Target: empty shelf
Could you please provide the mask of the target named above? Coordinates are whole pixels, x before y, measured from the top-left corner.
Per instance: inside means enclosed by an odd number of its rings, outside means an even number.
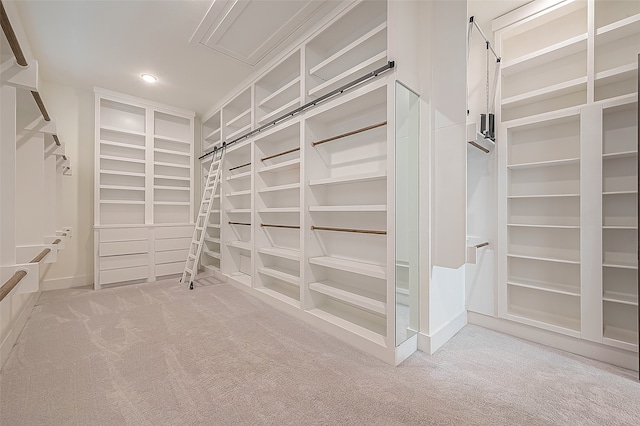
[[[242,191],[238,191],[226,194],[227,197],[231,197],[240,196],[249,195],[251,194],[251,190],[244,190]]]
[[[251,242],[248,242],[236,240],[237,241],[226,241],[226,245],[232,247],[238,248],[244,250],[250,251],[251,249]]]
[[[237,214],[244,213],[251,213],[251,209],[229,209],[225,211],[228,213],[233,214],[239,213]]]
[[[539,50],[506,62],[502,66],[502,75],[507,76],[525,70],[552,62],[572,54],[587,50],[587,33],[585,33],[544,48]]]
[[[344,206],[310,206],[309,209],[310,212],[387,212],[387,205],[346,205]]]
[[[179,138],[177,138],[166,136],[158,135],[154,135],[154,138],[157,139],[173,142],[181,143],[190,145],[191,143],[190,141]]]
[[[299,76],[294,79],[277,90],[268,96],[258,103],[258,107],[267,106],[272,100],[276,99],[280,95],[285,92],[290,88],[299,83],[300,79]]]
[[[507,284],[509,285],[522,287],[544,291],[553,293],[557,293],[566,295],[580,297],[580,289],[568,285],[558,284],[560,283],[543,282],[519,278],[508,279]]]
[[[301,185],[299,184],[301,183],[294,183],[292,184],[288,184],[269,187],[261,189],[256,192],[260,193],[264,193],[282,191],[288,190],[299,189]]]
[[[379,265],[365,263],[327,256],[315,257],[308,259],[311,264],[349,272],[374,278],[382,279],[386,279],[386,267]]]
[[[257,249],[258,253],[282,258],[296,261],[300,261],[300,250],[294,250],[275,247],[265,247]]]
[[[355,306],[383,315],[386,315],[386,309],[385,296],[373,293],[365,290],[357,289],[330,281],[326,280],[319,282],[314,282],[309,284],[310,289],[317,292]]]
[[[262,119],[259,120],[259,124],[267,122],[274,118],[278,117],[282,115],[291,108],[300,104],[299,98],[295,99],[265,115]]]
[[[249,172],[246,172],[235,174],[226,178],[227,181],[231,181],[233,180],[245,178],[251,176],[251,171],[247,171]]]
[[[299,169],[300,165],[300,159],[299,158],[271,165],[258,170],[259,173],[272,172],[277,172],[295,169]]]
[[[137,131],[133,130],[128,130],[128,129],[111,126],[101,125],[99,129],[124,134],[146,137],[146,133],[144,132]]]
[[[337,89],[344,80],[353,74],[380,61],[381,62],[387,58],[387,51],[385,50],[378,54],[356,65],[333,78],[332,78],[310,90],[309,89],[308,96],[313,96],[324,90],[330,91],[332,87]]]
[[[248,109],[242,112],[235,117],[229,120],[226,124],[227,127],[235,126],[233,125],[247,116],[251,113],[251,108]]]
[[[309,183],[310,186],[321,185],[328,185],[348,183],[353,183],[371,181],[386,179],[386,171],[378,171],[376,172],[366,173],[353,175],[349,175],[326,178],[310,180]]]
[[[507,257],[513,258],[517,258],[543,261],[559,263],[574,264],[580,264],[580,261],[562,259],[552,258],[533,256],[523,255],[511,254],[507,254]]]
[[[245,126],[230,134],[226,137],[226,139],[231,140],[235,139],[233,138],[240,135],[250,130],[251,128],[251,124],[249,124]]]
[[[108,155],[100,155],[100,159],[115,161],[127,162],[134,163],[145,164],[146,162],[145,160],[129,158],[127,157],[123,157]]]
[[[587,78],[586,76],[575,79],[554,85],[539,89],[503,99],[502,104],[502,108],[510,108],[519,106],[534,102],[537,102],[581,91],[586,88]]]
[[[510,169],[521,169],[542,167],[559,166],[563,165],[576,164],[580,162],[580,158],[572,158],[568,159],[554,160],[529,163],[516,164],[506,166]]]
[[[227,277],[233,281],[246,286],[251,286],[251,276],[241,272],[236,272],[228,274],[227,273]]]
[[[108,141],[106,140],[100,140],[100,144],[103,145],[126,148],[127,149],[136,149],[144,151],[146,149],[144,145],[138,145],[125,143]]]
[[[258,269],[259,273],[275,278],[293,285],[300,286],[300,279],[297,272],[280,266],[270,266],[268,267],[263,267]]]
[[[603,295],[603,301],[630,305],[634,306],[638,306],[638,296],[634,294],[621,293],[619,292],[605,291]]]
[[[259,208],[258,213],[299,213],[301,208],[297,207],[283,207],[281,208],[268,208],[260,209]]]

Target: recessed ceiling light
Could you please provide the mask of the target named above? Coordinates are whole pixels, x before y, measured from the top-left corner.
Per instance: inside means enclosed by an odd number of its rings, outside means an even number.
[[[149,83],[153,83],[157,82],[158,78],[153,75],[149,74],[144,73],[146,74],[141,74],[141,78],[145,81]]]

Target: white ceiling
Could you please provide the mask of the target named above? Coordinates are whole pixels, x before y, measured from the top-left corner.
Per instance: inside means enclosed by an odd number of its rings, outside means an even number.
[[[289,22],[289,33],[295,33],[288,38],[282,33],[265,47],[264,36],[261,32],[250,28],[245,32],[247,39],[238,45],[236,58],[220,52],[213,46],[206,47],[195,38],[195,42],[189,42],[213,3],[208,0],[101,0],[19,0],[17,8],[35,57],[40,63],[40,73],[44,80],[89,90],[96,86],[204,113],[258,68],[278,54],[283,47],[345,0],[252,0],[260,5],[259,9],[266,26],[276,22]],[[486,22],[529,1],[525,0],[469,0],[469,15],[476,15],[480,23]],[[316,10],[314,4],[306,9],[308,15],[296,21],[295,15],[303,9],[299,3],[321,3],[325,6]],[[139,77],[144,71],[159,77],[159,82],[153,85],[145,83]],[[244,54],[248,62],[258,60],[255,67],[237,59]],[[200,36],[211,36],[215,31],[209,27]],[[221,1],[232,5],[237,0],[217,0],[220,6]],[[213,19],[209,25],[221,23]],[[263,7],[270,2],[274,7]],[[237,26],[232,33],[238,34]],[[292,7],[286,7],[288,1]]]

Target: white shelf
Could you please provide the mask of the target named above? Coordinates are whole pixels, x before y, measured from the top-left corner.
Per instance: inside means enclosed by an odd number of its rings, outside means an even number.
[[[232,140],[237,136],[242,134],[250,130],[251,128],[251,124],[249,124],[228,135],[227,138],[228,140]]]
[[[503,76],[509,76],[521,71],[529,69],[549,63],[570,55],[577,53],[581,51],[586,51],[588,34],[584,33],[579,35],[520,57],[510,61],[506,61],[502,64],[501,71]]]
[[[617,191],[603,192],[603,195],[637,195],[638,191],[636,190],[632,190],[630,191]]]
[[[357,324],[356,322],[364,323],[363,318],[355,318],[351,321],[349,315],[345,313],[334,313],[325,307],[315,308],[308,311],[311,314],[342,329],[349,331],[370,341],[383,347],[384,347],[386,338],[384,336],[386,329],[381,325],[370,321],[366,321],[366,327]],[[342,318],[346,316],[348,318]]]
[[[627,226],[609,225],[606,225],[602,226],[603,230],[636,230],[639,228],[636,226]]]
[[[301,183],[294,183],[292,184],[288,184],[269,187],[261,189],[256,192],[261,193],[266,193],[273,192],[290,190],[299,189],[301,185],[299,184]]]
[[[580,289],[558,283],[552,283],[529,280],[523,279],[519,279],[510,279],[506,282],[509,285],[528,288],[543,291],[567,295],[569,296],[580,297]]]
[[[631,264],[610,263],[609,263],[604,262],[602,266],[605,267],[621,269],[637,270],[638,269],[637,265]]]
[[[101,145],[105,145],[124,148],[129,149],[135,149],[143,151],[146,149],[144,146],[131,144],[101,140],[100,143]]]
[[[353,74],[379,61],[386,59],[387,55],[387,51],[385,50],[380,53],[366,60],[342,73],[333,78],[332,78],[310,90],[309,89],[308,96],[313,96],[326,89],[336,86],[341,82]]]
[[[185,169],[189,169],[192,167],[189,165],[185,165],[181,164],[173,163],[162,162],[154,161],[154,165],[156,166],[160,166],[178,168]]]
[[[376,172],[342,176],[310,180],[309,183],[310,186],[325,185],[330,185],[350,183],[354,183],[372,181],[381,180],[386,179],[386,171],[380,171]]]
[[[339,58],[351,52],[355,48],[373,37],[377,34],[386,29],[387,25],[385,21],[385,23],[379,25],[368,32],[340,50],[309,70],[309,74],[316,75],[329,65],[336,61]],[[386,51],[385,54],[386,57]]]
[[[153,176],[153,177],[157,179],[176,180],[185,181],[190,181],[190,178],[188,177],[184,177],[168,175],[161,175],[157,174]]]
[[[616,292],[608,291],[603,292],[603,301],[615,303],[625,304],[634,306],[638,306],[638,296],[636,295]]]
[[[247,286],[251,286],[251,282],[252,282],[251,276],[241,272],[235,272],[227,275],[228,278],[240,284]]]
[[[536,228],[545,228],[566,229],[580,229],[580,225],[552,225],[530,224],[520,224],[510,223],[506,226],[513,227]]]
[[[637,24],[640,20],[640,14],[637,14],[596,29],[596,44],[601,45],[624,38],[637,33],[640,32],[640,28]]]
[[[132,163],[145,164],[145,160],[134,159],[125,157],[114,156],[110,155],[100,155],[99,157],[100,159],[116,161],[127,162]]]
[[[118,190],[135,191],[145,191],[144,187],[125,186],[111,185],[100,185],[100,189]]]
[[[206,249],[202,252],[210,257],[217,259],[221,259],[221,257],[220,253],[212,251],[206,250]]]
[[[274,172],[278,172],[295,169],[300,167],[300,158],[294,159],[279,163],[264,167],[258,170],[258,173]]]
[[[104,169],[99,171],[100,174],[116,175],[121,176],[142,177],[146,177],[144,173],[118,171],[104,170]]]
[[[251,190],[245,190],[241,191],[238,191],[226,194],[226,197],[231,197],[242,196],[251,195]]]
[[[240,113],[240,114],[233,118],[229,120],[226,124],[227,127],[232,127],[236,123],[241,120],[247,116],[251,113],[251,108],[248,108],[248,109]]]
[[[530,310],[518,307],[510,307],[509,310],[508,319],[512,319],[536,327],[546,329],[579,338],[580,322],[578,319],[564,316],[556,315],[535,310]]]
[[[637,151],[626,151],[624,152],[620,152],[603,154],[603,159],[611,159],[624,158],[637,157],[638,153]]]
[[[103,130],[130,135],[132,135],[146,137],[146,133],[144,132],[129,130],[122,128],[111,126],[101,125],[99,129]]]
[[[516,199],[547,198],[557,198],[576,197],[580,197],[580,194],[536,194],[532,195],[510,195],[506,197],[509,199]]]
[[[215,135],[220,133],[221,129],[222,128],[216,128],[218,129],[214,130],[205,136],[204,139],[208,141],[209,140]],[[216,142],[213,142],[213,144],[220,140],[220,137],[218,137]]]
[[[251,213],[251,209],[227,209],[226,212],[230,214],[238,214]]]
[[[344,205],[342,206],[310,206],[309,209],[310,212],[387,212],[387,205]]]
[[[637,331],[604,325],[603,330],[603,343],[611,346],[615,346],[627,350],[634,351],[638,351],[638,335]],[[622,345],[615,343],[617,342],[623,343]]]
[[[171,137],[167,136],[157,135],[158,134],[154,135],[154,139],[156,139],[173,142],[185,144],[190,146],[191,145],[190,141],[178,138]]]
[[[170,186],[154,185],[154,189],[168,190],[185,191],[190,191],[190,187],[182,187]]]
[[[204,240],[208,242],[220,244],[221,242],[220,238],[215,238],[206,236],[205,235]]]
[[[252,173],[251,171],[247,171],[247,172],[240,173],[230,176],[229,176],[225,179],[228,181],[250,177]]]
[[[300,286],[300,279],[298,275],[297,277],[297,272],[283,267],[277,266],[271,266],[267,267],[258,268],[258,272],[265,275],[275,278],[293,285]]]
[[[266,106],[272,101],[276,99],[283,93],[300,82],[300,78],[299,76],[294,79],[277,90],[268,96],[258,103],[258,107]]]
[[[152,204],[157,205],[162,205],[181,206],[189,206],[190,204],[190,202],[183,202],[163,201],[156,201]]]
[[[100,204],[112,204],[133,205],[144,205],[146,201],[142,201],[122,200],[100,200]]]
[[[300,250],[295,250],[287,249],[276,247],[264,247],[257,250],[258,253],[296,261],[300,261]]]
[[[192,155],[188,152],[171,150],[166,149],[154,148],[154,152],[164,153],[173,155],[177,155],[182,156],[189,157]]]
[[[244,250],[251,251],[251,242],[249,242],[236,240],[234,241],[226,241],[225,245],[232,247],[233,247]]]
[[[570,264],[574,264],[579,265],[581,261],[568,260],[564,259],[550,258],[534,256],[521,255],[513,254],[507,254],[507,257],[514,258],[526,259],[542,261],[558,263]]]
[[[383,315],[386,315],[386,304],[384,300],[384,296],[379,295],[369,291],[357,289],[327,280],[310,283],[309,288],[314,291],[336,299],[348,304]]]
[[[560,166],[564,165],[577,164],[580,162],[580,158],[568,158],[570,159],[552,160],[536,162],[508,165],[507,167],[512,170],[517,169],[523,169],[543,167]]]
[[[265,123],[286,113],[289,109],[300,104],[300,100],[299,97],[274,110],[267,114],[259,120],[259,124]]]
[[[530,103],[537,102],[565,95],[577,92],[586,89],[587,77],[585,76],[550,86],[507,98],[503,98],[502,103],[503,108],[506,107],[512,108]]]
[[[326,256],[316,257],[309,258],[309,263],[316,265],[349,272],[374,278],[382,279],[386,279],[386,267],[379,265],[365,263],[344,259]]]
[[[297,207],[283,207],[281,208],[266,208],[260,209],[259,208],[258,213],[299,213],[301,208]]]
[[[603,84],[612,83],[626,79],[635,77],[635,74],[638,68],[636,63],[631,63],[596,73],[595,77],[596,83]]]

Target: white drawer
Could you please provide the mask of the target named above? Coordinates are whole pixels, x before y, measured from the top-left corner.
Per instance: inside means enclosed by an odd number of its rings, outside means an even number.
[[[144,240],[149,238],[149,232],[148,228],[138,228],[134,227],[132,228],[118,228],[100,229],[100,242],[126,241],[139,240]]]
[[[156,277],[160,277],[166,275],[181,274],[184,269],[186,258],[184,261],[171,263],[162,264],[160,265],[156,265],[155,269],[155,273]]]
[[[179,250],[164,251],[155,253],[155,261],[156,265],[175,262],[180,261],[186,261],[188,253],[188,249],[183,249]]]
[[[130,268],[118,269],[103,271],[100,272],[100,284],[102,285],[112,283],[129,281],[134,280],[147,279],[148,277],[149,270],[148,266],[139,266]]]
[[[148,253],[149,249],[149,240],[142,240],[140,241],[107,242],[100,243],[99,250],[99,256],[108,256],[129,254]]]
[[[187,237],[191,238],[193,234],[194,226],[189,225],[187,226],[167,226],[159,227],[155,228],[155,238],[157,239],[176,238]]]
[[[141,266],[147,266],[148,264],[149,257],[147,253],[141,254],[136,254],[113,256],[109,256],[101,257],[99,262],[101,271],[123,268],[127,268]]]
[[[155,248],[156,252],[163,251],[170,251],[184,249],[188,249],[191,242],[191,237],[187,238],[176,238],[156,240],[155,243]]]

